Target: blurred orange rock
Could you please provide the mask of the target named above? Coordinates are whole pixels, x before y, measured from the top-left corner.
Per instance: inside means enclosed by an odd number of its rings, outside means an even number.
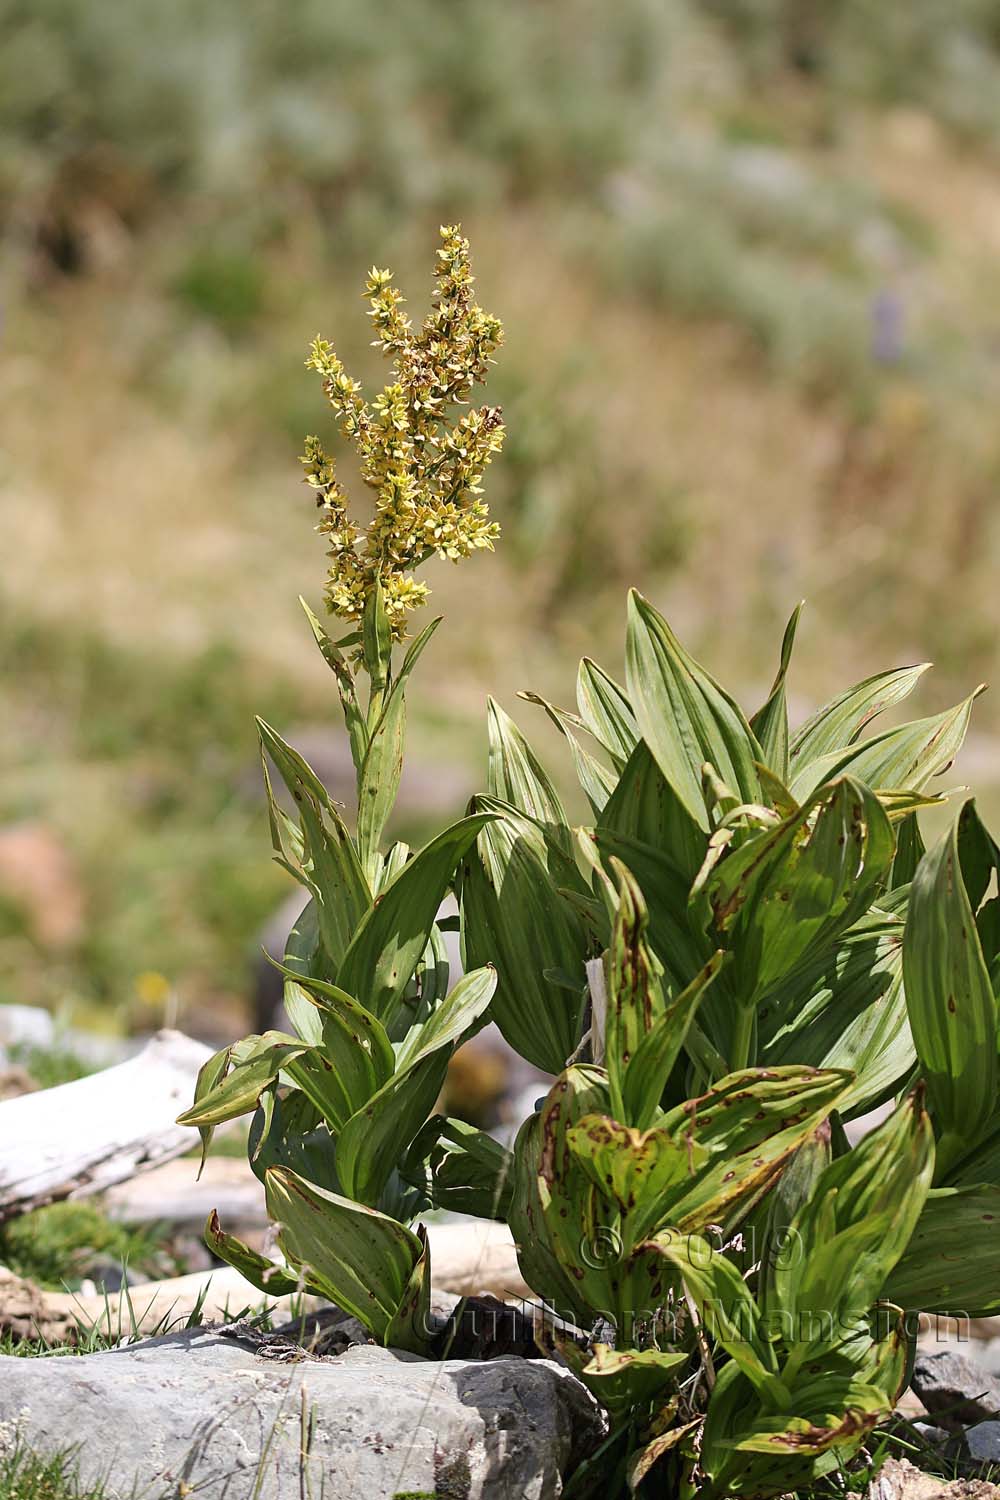
[[[49,826],[39,822],[24,822],[0,828],[0,899],[23,914],[31,936],[44,947],[67,948],[79,940],[83,930],[84,906],[82,890],[74,864],[63,842]]]

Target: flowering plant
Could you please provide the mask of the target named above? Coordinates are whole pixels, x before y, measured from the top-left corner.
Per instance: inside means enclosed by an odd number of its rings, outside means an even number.
[[[250,1151],[285,1258],[278,1266],[209,1220],[209,1245],[266,1292],[306,1287],[354,1313],[380,1342],[427,1353],[431,1267],[421,1216],[434,1206],[508,1221],[528,1285],[591,1336],[586,1350],[551,1326],[545,1336],[608,1410],[609,1441],[580,1473],[617,1492],[760,1496],[807,1488],[851,1461],[903,1389],[918,1311],[982,1315],[1000,1310],[1000,1273],[992,1229],[1000,1208],[999,850],[971,803],[928,852],[918,814],[944,797],[927,790],[962,745],[975,693],[947,712],[866,735],[873,718],[912,692],[924,667],[885,671],[840,694],[793,733],[784,694],[799,611],[791,616],[768,701],[751,716],[694,660],[645,598],[630,596],[624,686],[589,659],[581,663],[574,711],[531,697],[563,732],[592,816],[573,829],[555,786],[515,723],[490,703],[488,788],[465,816],[417,853],[382,838],[400,778],[406,684],[437,620],[402,650],[408,615],[427,595],[413,573],[432,553],[455,560],[494,543],[480,482],[504,435],[497,409],[447,416],[483,380],[501,325],[473,302],[466,240],[443,229],[433,310],[415,335],[388,272],[372,271],[366,290],[379,345],[394,361],[395,378],[369,406],[325,340],[310,354],[376,503],[367,527],[352,520],[331,459],[312,437],[304,460],[330,550],[327,610],[356,627],[335,642],[310,611],[309,622],[338,687],[357,775],[358,810],[352,831],[307,763],[267,724],[259,725],[275,855],[310,893],[280,964],[291,1031],[248,1037],[206,1063],[185,1121],[209,1136],[218,1123],[251,1112]],[[451,1053],[489,1020],[554,1082],[510,1149],[434,1109]],[[438,912],[450,888],[459,896],[465,973],[452,987]],[[855,1145],[844,1126],[881,1104],[890,1116]],[[274,796],[273,771],[286,783],[295,817]]]

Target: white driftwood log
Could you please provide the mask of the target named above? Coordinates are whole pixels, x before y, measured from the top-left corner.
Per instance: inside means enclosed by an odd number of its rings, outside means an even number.
[[[268,1297],[229,1266],[131,1287],[120,1293],[53,1292],[40,1289],[0,1266],[0,1330],[12,1330],[17,1337],[59,1343],[94,1330],[106,1338],[116,1339],[181,1327],[196,1308],[205,1323],[231,1318],[249,1308],[255,1311],[269,1309],[276,1318],[289,1317],[321,1305],[316,1297]]]
[[[217,1211],[225,1228],[265,1228],[268,1222],[263,1185],[250,1168],[245,1156],[241,1158],[209,1156],[199,1179],[197,1161],[192,1158],[168,1161],[112,1188],[105,1194],[101,1207],[109,1217],[119,1222],[136,1224],[158,1222],[189,1229],[201,1230],[212,1211]]]
[[[190,1103],[198,1070],[211,1054],[210,1049],[177,1031],[160,1031],[135,1058],[93,1075],[44,1091],[27,1094],[0,1103],[0,1221],[52,1201],[97,1193],[190,1148],[198,1139],[193,1129],[175,1126],[174,1119]]]
[[[197,1165],[194,1160],[173,1161],[108,1191],[103,1206],[112,1218],[131,1223],[162,1221],[199,1229],[215,1208],[225,1228],[264,1228],[268,1222],[263,1188],[245,1160],[209,1157],[200,1181],[196,1181]],[[507,1225],[494,1221],[470,1218],[454,1222],[428,1224],[433,1286],[462,1296],[488,1291],[500,1298],[530,1295],[519,1270],[513,1240]]]

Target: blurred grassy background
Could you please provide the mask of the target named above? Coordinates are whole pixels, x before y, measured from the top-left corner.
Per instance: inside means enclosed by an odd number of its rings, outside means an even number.
[[[483,762],[482,699],[490,688],[531,732],[535,711],[512,700],[527,685],[566,703],[582,650],[620,669],[624,587],[634,582],[655,599],[689,645],[753,707],[766,691],[787,612],[806,596],[791,692],[801,713],[849,681],[904,660],[936,660],[915,713],[942,707],[993,673],[998,606],[1000,426],[1000,0],[620,0],[612,11],[592,0],[385,0],[376,7],[317,0],[0,0],[0,219],[3,295],[0,353],[0,592],[5,694],[0,726],[0,872],[0,999],[47,1003],[112,1026],[175,1018],[196,1032],[241,1026],[256,931],[287,886],[270,857],[255,767],[254,711],[288,732],[338,724],[332,687],[300,617],[296,594],[317,598],[325,565],[295,461],[305,431],[330,432],[321,394],[302,364],[309,338],[321,330],[363,379],[381,376],[358,295],[371,260],[391,265],[421,314],[439,221],[461,219],[472,240],[481,300],[504,318],[508,337],[490,395],[503,403],[510,437],[488,492],[506,535],[497,556],[427,573],[448,620],[415,686],[412,746],[437,801],[456,811]],[[998,702],[985,698],[960,771],[993,799]]]

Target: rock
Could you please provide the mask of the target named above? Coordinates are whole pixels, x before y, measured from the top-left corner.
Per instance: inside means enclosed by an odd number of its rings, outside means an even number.
[[[911,1383],[913,1389],[932,1417],[940,1417],[942,1425],[952,1428],[982,1422],[1000,1415],[1000,1385],[982,1368],[953,1349],[945,1349],[932,1354],[922,1351],[917,1352]]]
[[[965,1434],[965,1445],[969,1458],[977,1463],[984,1463],[1000,1464],[1000,1421],[991,1420],[975,1424],[967,1428]]]
[[[78,1440],[83,1484],[109,1477],[108,1500],[124,1500],[134,1484],[137,1491],[224,1494],[227,1500],[288,1500],[293,1494],[323,1494],[326,1500],[389,1500],[403,1493],[471,1500],[553,1500],[561,1494],[563,1477],[600,1441],[603,1428],[595,1403],[569,1372],[547,1361],[430,1361],[369,1345],[351,1348],[338,1357],[275,1363],[215,1331],[200,1330],[168,1336],[106,1353],[62,1360],[0,1358],[0,1453],[19,1439],[44,1456]]]
[[[905,1459],[888,1458],[882,1466],[877,1476],[864,1493],[864,1500],[1000,1500],[1000,1489],[994,1484],[979,1480],[945,1480],[938,1476],[922,1472]],[[850,1492],[844,1500],[861,1500],[856,1492]]]

